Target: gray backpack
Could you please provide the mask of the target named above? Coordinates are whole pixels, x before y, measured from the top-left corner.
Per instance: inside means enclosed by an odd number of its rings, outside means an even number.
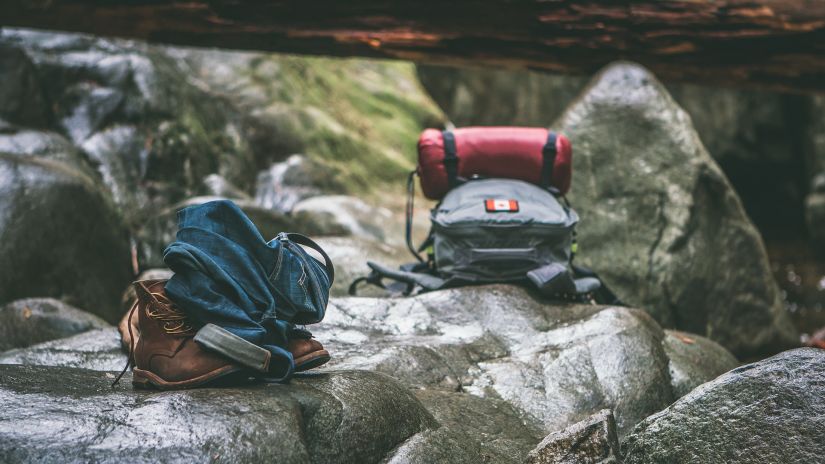
[[[356,279],[350,287],[350,294],[355,294],[358,284],[364,281],[386,288],[401,290],[406,295],[418,288],[423,291],[467,285],[490,283],[530,283],[547,296],[615,304],[620,303],[592,272],[572,264],[576,249],[575,228],[579,218],[573,209],[559,201],[553,191],[519,180],[494,178],[469,180],[451,190],[431,212],[432,227],[429,237],[418,249],[413,248],[410,240],[412,205],[408,202],[407,219],[407,236],[408,246],[419,262],[392,269],[374,262],[367,263],[373,272],[368,276]],[[402,288],[384,285],[384,277],[399,282]],[[425,251],[427,260],[420,255]]]

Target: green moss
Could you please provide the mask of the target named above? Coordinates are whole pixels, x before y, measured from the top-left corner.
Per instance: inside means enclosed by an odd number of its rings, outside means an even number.
[[[436,105],[430,100],[418,82],[412,63],[366,60],[287,56],[283,55],[261,55],[250,61],[247,68],[241,70],[249,85],[257,87],[255,95],[265,95],[269,102],[245,102],[251,104],[277,107],[279,112],[294,113],[295,118],[278,118],[300,121],[297,128],[290,128],[291,135],[300,138],[302,150],[309,158],[327,165],[339,175],[339,184],[344,192],[360,194],[383,190],[390,184],[399,185],[415,164],[417,138],[424,128],[443,124],[444,117]]]

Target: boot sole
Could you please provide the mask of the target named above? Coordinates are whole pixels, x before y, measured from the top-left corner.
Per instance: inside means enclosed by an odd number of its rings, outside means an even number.
[[[243,371],[243,369],[235,366],[226,366],[202,375],[195,378],[182,381],[168,381],[164,380],[152,372],[136,368],[133,371],[133,378],[132,383],[134,387],[145,389],[171,390],[195,388]]]
[[[295,371],[300,372],[319,367],[329,361],[331,357],[327,350],[323,349],[303,356],[294,360],[295,364]]]

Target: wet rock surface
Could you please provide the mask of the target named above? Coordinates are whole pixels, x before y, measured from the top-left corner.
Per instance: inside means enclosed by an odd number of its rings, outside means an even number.
[[[578,228],[582,263],[594,269],[625,302],[648,310],[663,326],[703,334],[739,355],[778,350],[798,343],[796,333],[782,307],[781,296],[772,275],[760,235],[748,219],[735,192],[702,145],[688,117],[649,72],[637,65],[619,62],[603,70],[557,122],[556,128],[569,135],[578,152],[577,173],[573,180],[571,200],[578,210],[586,213]]]
[[[58,300],[47,298],[32,298],[18,300],[0,307],[0,351],[25,347],[43,342],[67,337],[80,333],[95,329],[105,328],[109,325],[101,319],[89,313],[65,304]]]
[[[620,451],[614,418],[610,410],[603,410],[586,419],[557,432],[551,433],[527,456],[526,464],[604,464],[620,462]]]
[[[115,326],[89,331],[70,337],[37,344],[24,348],[10,350],[0,353],[0,364],[15,364],[57,366],[89,369],[101,371],[120,371],[126,362],[126,355],[121,349],[120,336]]]
[[[668,408],[646,419],[636,427],[623,444],[625,463],[714,462],[751,463],[819,462],[825,452],[825,387],[822,379],[825,374],[825,350],[808,348],[784,352],[771,358],[741,367],[697,388]]]
[[[421,395],[437,392],[464,396],[440,397],[435,393],[422,399],[456,423],[465,422],[460,411],[447,409],[445,397],[469,407],[467,423],[479,423],[486,412],[498,409],[506,420],[520,422],[527,437],[536,437],[530,444],[512,433],[513,427],[490,426],[488,444],[473,453],[527,453],[543,435],[564,428],[605,408],[614,410],[620,436],[625,434],[640,420],[670,404],[676,398],[672,388],[664,333],[644,311],[626,308],[562,304],[538,300],[521,288],[503,285],[440,291],[409,298],[332,298],[324,324],[308,327],[334,356],[325,370],[367,370],[390,375],[407,387],[421,390]],[[82,367],[109,371],[121,368],[124,359],[114,328],[0,354],[0,363]],[[433,432],[419,438],[423,442],[453,443],[461,434],[474,436],[467,427],[450,430],[446,437]],[[700,369],[685,372],[692,382],[701,383],[710,379]],[[491,442],[502,442],[501,448],[489,448]]]
[[[501,398],[511,404],[524,419],[537,424],[546,432],[560,429],[604,408],[614,409],[619,429],[623,433],[644,417],[673,401],[661,329],[643,312],[627,308],[549,304],[535,299],[518,287],[490,286],[434,292],[407,299],[344,298],[333,300],[324,324],[314,329],[314,334],[338,354],[329,364],[336,368],[377,370],[386,373],[413,387],[466,392],[483,397]]]
[[[407,390],[389,377],[369,372],[333,372],[297,378],[289,385],[259,385],[242,388],[208,389],[159,393],[132,390],[126,381],[115,390],[110,387],[112,374],[81,369],[22,366],[0,366],[0,397],[5,407],[0,419],[0,459],[4,462],[249,462],[272,461],[288,463],[380,462],[383,457],[408,438],[422,431],[437,427],[437,422]]]

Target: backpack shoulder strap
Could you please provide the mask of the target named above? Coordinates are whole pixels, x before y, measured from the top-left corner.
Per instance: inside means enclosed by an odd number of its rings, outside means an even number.
[[[382,283],[384,278],[407,284],[407,288],[404,294],[407,295],[411,293],[416,286],[420,286],[423,290],[428,291],[437,290],[443,288],[447,281],[429,273],[403,269],[411,267],[406,265],[399,269],[394,269],[368,260],[367,264],[370,268],[371,272],[368,276],[355,279],[349,287],[349,295],[356,295],[358,283],[365,282],[373,284],[383,288],[388,288]],[[414,269],[418,267],[418,263],[411,268]]]

